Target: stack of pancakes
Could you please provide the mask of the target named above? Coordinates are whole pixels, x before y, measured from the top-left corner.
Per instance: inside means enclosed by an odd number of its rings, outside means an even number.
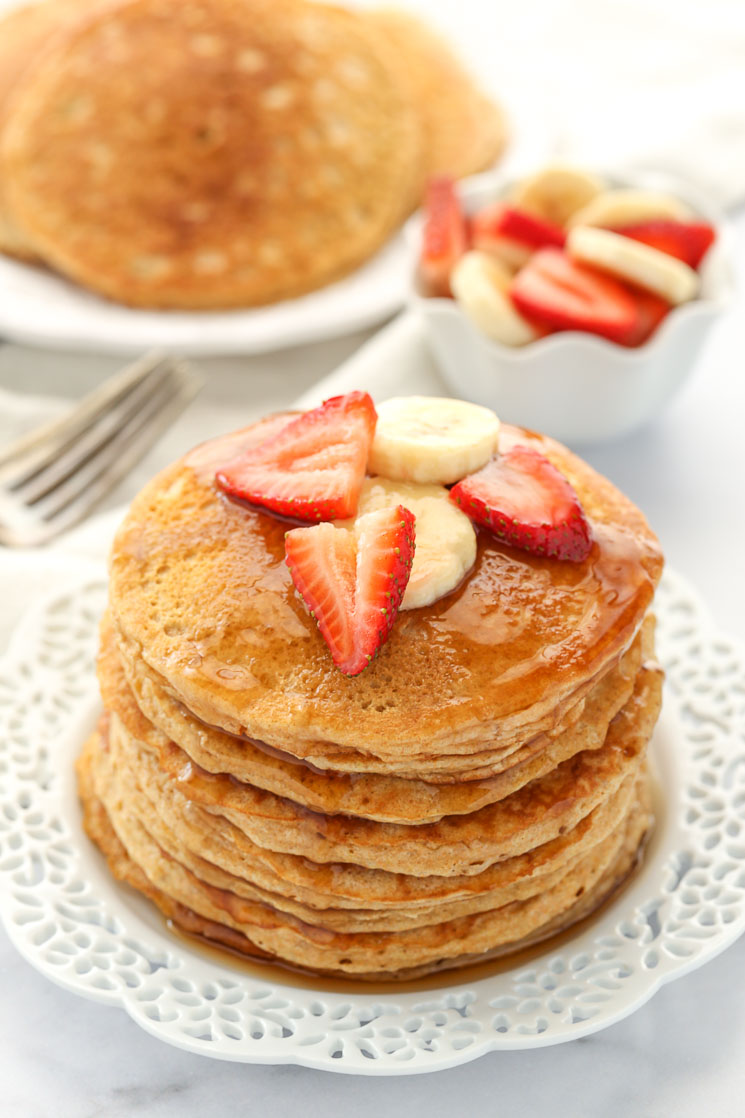
[[[652,619],[648,611],[662,567],[660,550],[642,515],[626,498],[558,443],[523,431],[520,440],[547,455],[574,486],[591,522],[594,548],[585,563],[560,562],[503,547],[490,533],[480,533],[476,564],[461,586],[433,605],[399,614],[385,648],[359,677],[342,676],[294,587],[284,560],[284,521],[219,494],[214,470],[277,427],[276,419],[204,445],[160,474],[136,499],[115,540],[111,558],[109,610],[103,624],[99,672],[105,715],[78,762],[87,831],[105,852],[114,873],[147,894],[176,925],[239,951],[319,972],[370,978],[415,976],[525,946],[569,925],[596,907],[630,873],[651,819],[645,752],[660,708],[661,672],[652,659]]]
[[[491,165],[503,148],[506,133],[500,110],[483,96],[444,42],[413,18],[387,12],[360,13],[306,0],[47,0],[0,21],[0,250],[43,262],[102,295],[135,306],[173,308],[239,307],[268,303],[310,291],[343,276],[373,255],[420,200],[425,183],[433,173],[468,174]]]

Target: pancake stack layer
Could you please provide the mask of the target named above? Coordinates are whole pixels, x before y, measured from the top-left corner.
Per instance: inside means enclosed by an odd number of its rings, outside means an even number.
[[[104,296],[135,306],[201,309],[265,304],[311,291],[348,273],[372,256],[419,202],[428,176],[436,171],[461,176],[493,164],[505,144],[502,113],[480,93],[447,46],[417,20],[384,13],[365,14],[306,0],[49,0],[0,20],[0,250],[39,260]]]
[[[648,611],[663,564],[656,541],[636,507],[582,462],[553,441],[521,431],[520,440],[549,457],[573,485],[592,524],[593,550],[584,563],[565,563],[509,549],[480,532],[476,564],[461,586],[432,605],[399,614],[386,647],[361,676],[341,676],[290,578],[284,559],[284,522],[218,493],[214,469],[285,422],[281,416],[199,448],[157,477],[134,502],[111,551],[110,609],[103,623],[99,673],[105,715],[78,762],[87,830],[106,855],[114,873],[147,894],[176,925],[239,951],[322,973],[365,978],[413,977],[515,949],[559,931],[593,910],[630,872],[651,819],[645,753],[660,706],[661,673],[653,660],[653,621]]]

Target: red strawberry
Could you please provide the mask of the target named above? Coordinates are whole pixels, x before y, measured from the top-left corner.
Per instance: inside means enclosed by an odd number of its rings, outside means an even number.
[[[503,235],[537,248],[549,246],[563,248],[566,241],[566,232],[559,226],[521,210],[507,205],[494,208],[492,229],[494,233]]]
[[[359,495],[376,426],[377,416],[372,399],[367,393],[358,391],[328,399],[320,406],[292,420],[275,435],[234,459],[216,473],[217,484],[228,494],[265,507],[276,513],[304,520],[328,520],[353,516],[356,512]]]
[[[424,224],[422,234],[422,245],[419,263],[419,278],[426,294],[436,296],[450,296],[450,275],[454,266],[467,249],[468,241],[466,220],[459,202],[454,181],[450,177],[442,176],[431,180],[428,186],[424,206]]]
[[[472,520],[487,527],[505,544],[527,550],[535,554],[579,562],[586,559],[591,549],[590,529],[576,493],[570,484],[548,459],[531,448],[517,445],[499,454],[477,473],[466,478],[451,489],[450,496]]]
[[[613,231],[641,242],[682,260],[694,269],[698,267],[703,257],[717,236],[715,230],[711,225],[701,222],[684,222],[666,219],[655,219],[623,226],[615,227]]]
[[[334,663],[347,676],[357,675],[368,665],[387,640],[408,583],[415,546],[415,516],[401,505],[366,514],[360,518],[354,531],[323,524],[288,531],[285,538],[286,561],[294,583],[305,602],[331,652]]]
[[[639,331],[639,311],[632,295],[620,282],[585,265],[574,262],[562,251],[554,248],[546,248],[537,251],[514,278],[510,294],[517,309],[527,317],[557,329],[587,331],[627,345]]]
[[[505,206],[501,201],[480,209],[470,220],[470,232],[472,245],[475,249],[494,255],[511,270],[518,270],[529,260],[535,246],[505,235],[501,228]]]
[[[636,289],[629,288],[629,292],[635,300],[639,317],[638,329],[635,335],[625,343],[631,347],[639,346],[646,342],[656,330],[671,308],[670,304],[654,293]]]

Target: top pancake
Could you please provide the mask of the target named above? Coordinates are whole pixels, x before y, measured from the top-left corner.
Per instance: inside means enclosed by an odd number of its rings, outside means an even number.
[[[357,678],[340,674],[292,582],[284,560],[285,521],[225,498],[214,485],[214,471],[242,447],[262,440],[286,420],[277,416],[236,435],[209,443],[160,473],[135,500],[115,539],[110,564],[110,603],[120,642],[129,657],[140,656],[180,701],[205,722],[256,738],[298,756],[337,745],[382,757],[469,751],[478,740],[510,747],[551,726],[630,645],[651,599],[663,565],[657,542],[638,508],[558,442],[527,432],[504,431],[547,455],[576,488],[591,523],[594,547],[584,564],[561,562],[502,547],[489,533],[480,533],[477,563],[458,589],[431,606],[399,615],[380,656]]]
[[[2,168],[8,203],[19,227],[49,263],[95,290],[126,303],[145,306],[224,307],[265,303],[313,289],[355,268],[382,244],[399,220],[417,170],[419,133],[415,116],[384,37],[373,25],[344,9],[289,0],[113,0],[67,30],[39,68],[21,80],[4,138]]]

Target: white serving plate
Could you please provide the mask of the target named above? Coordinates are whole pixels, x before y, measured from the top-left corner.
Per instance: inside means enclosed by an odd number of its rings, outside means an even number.
[[[12,941],[30,963],[60,986],[100,1002],[120,1006],[144,1029],[166,1042],[202,1055],[249,1063],[287,1063],[352,1074],[389,1075],[434,1071],[465,1063],[489,1051],[531,1048],[572,1040],[604,1028],[639,1008],[664,984],[708,962],[745,931],[745,651],[713,629],[695,594],[681,579],[667,572],[658,594],[659,652],[668,675],[664,712],[651,747],[658,791],[656,828],[642,866],[627,887],[589,923],[558,944],[548,944],[529,961],[476,980],[455,972],[406,992],[365,991],[320,979],[310,987],[277,968],[251,969],[206,954],[170,932],[152,905],[111,877],[98,850],[83,834],[74,778],[74,759],[99,710],[93,669],[98,619],[106,598],[104,567],[84,562],[73,576],[68,561],[54,591],[32,609],[18,629],[0,671],[0,912]]]

